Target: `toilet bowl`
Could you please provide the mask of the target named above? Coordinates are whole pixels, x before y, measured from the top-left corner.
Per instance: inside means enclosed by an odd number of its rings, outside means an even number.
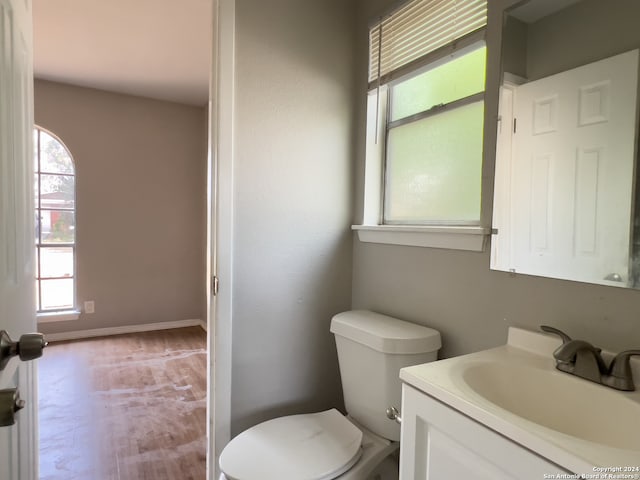
[[[269,420],[249,428],[230,441],[220,454],[219,465],[222,472],[220,480],[397,480],[398,474],[394,453],[399,449],[400,427],[385,416],[386,407],[400,407],[401,389],[399,370],[403,367],[435,360],[441,344],[439,333],[432,329],[368,311],[350,311],[333,316],[331,330],[335,335],[347,416],[334,409],[316,413],[286,416]]]
[[[295,479],[300,480],[363,480],[369,478],[379,464],[398,449],[400,443],[390,441],[374,434],[334,409],[323,412],[282,417],[264,422],[249,429],[234,438],[225,448],[220,458],[220,467],[224,473],[219,479],[226,480],[260,479],[267,480]]]

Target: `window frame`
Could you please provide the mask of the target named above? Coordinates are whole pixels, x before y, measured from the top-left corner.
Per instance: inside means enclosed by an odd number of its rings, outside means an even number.
[[[442,56],[433,62],[413,70],[394,80],[387,83],[385,117],[383,121],[385,128],[383,156],[382,160],[383,168],[380,225],[436,226],[478,226],[481,222],[481,212],[479,211],[478,220],[421,220],[411,221],[395,220],[387,218],[386,214],[388,194],[389,156],[388,147],[390,131],[395,128],[418,122],[423,119],[435,117],[475,103],[482,102],[484,107],[485,90],[441,104],[434,105],[426,109],[392,121],[390,112],[393,99],[392,94],[393,87],[397,85],[438,67],[444,65],[461,57],[482,48],[486,48],[486,41],[478,40],[463,48],[459,49],[454,53]],[[483,154],[483,147],[480,152],[481,158]],[[480,207],[480,198],[478,198],[478,207]],[[481,175],[477,181],[481,182]]]
[[[485,26],[433,51],[386,75],[386,83],[369,82],[367,93],[366,136],[363,220],[362,225],[353,225],[352,230],[356,231],[361,242],[365,242],[477,251],[484,251],[490,232],[490,228],[482,226],[483,217],[482,206],[482,182],[479,200],[480,213],[478,221],[468,222],[428,222],[422,223],[386,222],[384,216],[384,208],[387,172],[386,167],[388,127],[388,116],[390,105],[390,87],[430,69],[483,46],[487,47]],[[480,99],[486,104],[486,91],[487,87],[486,83],[483,92],[471,96],[476,101]],[[430,116],[428,109],[416,115]],[[484,163],[484,135],[481,162]],[[438,109],[431,113],[438,114],[445,110]],[[485,64],[485,75],[487,74],[488,58]],[[467,100],[468,97],[449,104]]]
[[[35,260],[37,264],[35,280],[37,285],[36,312],[39,322],[68,320],[78,319],[79,314],[77,303],[77,178],[75,161],[68,147],[58,136],[49,130],[38,125],[34,125],[34,182],[37,189],[37,202],[34,206],[34,213],[36,217],[35,254]],[[72,177],[74,181],[73,186],[73,208],[42,208],[42,175]],[[42,220],[41,211],[54,211],[71,212],[74,220],[74,241],[50,244],[42,242]],[[41,145],[41,135],[43,131],[61,145],[70,159],[73,169],[73,173],[48,172],[42,170]],[[42,250],[49,248],[70,248],[72,252],[73,270],[71,276],[53,277],[42,277]],[[42,309],[42,282],[50,280],[67,280],[72,279],[72,306]]]

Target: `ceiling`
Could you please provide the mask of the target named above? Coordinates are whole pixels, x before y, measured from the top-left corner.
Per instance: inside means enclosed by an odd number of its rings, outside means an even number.
[[[205,105],[208,100],[208,84],[210,71],[212,10],[211,0],[87,0],[33,0],[34,40],[34,76],[38,78],[110,91],[194,105]]]

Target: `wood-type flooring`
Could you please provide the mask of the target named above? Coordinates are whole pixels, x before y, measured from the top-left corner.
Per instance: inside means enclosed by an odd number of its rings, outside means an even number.
[[[206,334],[200,327],[186,328],[54,343],[47,347],[39,363],[39,406],[40,480],[203,480],[205,476],[206,384]]]

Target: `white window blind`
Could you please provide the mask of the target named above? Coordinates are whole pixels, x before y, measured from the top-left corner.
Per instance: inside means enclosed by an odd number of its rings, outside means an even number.
[[[385,83],[390,79],[393,73],[417,59],[485,26],[487,22],[487,0],[411,0],[377,22],[370,29],[369,82],[378,81]]]

